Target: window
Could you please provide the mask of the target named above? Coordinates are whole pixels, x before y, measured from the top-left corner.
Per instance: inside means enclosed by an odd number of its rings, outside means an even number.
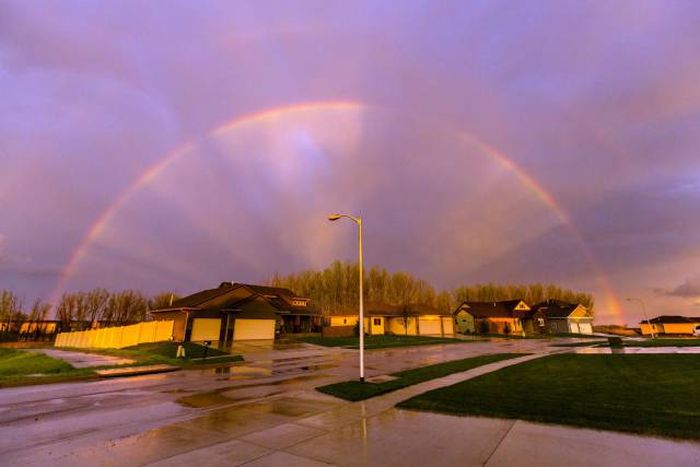
[[[538,326],[544,326],[545,324],[544,320],[543,318],[539,318],[537,319],[538,323]]]
[[[343,319],[343,324],[347,324],[347,319]]]
[[[382,325],[381,324],[381,318],[374,318],[373,321],[373,325],[378,326]]]

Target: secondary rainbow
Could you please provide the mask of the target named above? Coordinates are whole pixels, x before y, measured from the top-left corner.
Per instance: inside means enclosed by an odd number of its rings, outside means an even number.
[[[237,117],[209,131],[201,138],[181,145],[169,152],[148,168],[117,196],[114,200],[95,220],[72,253],[62,271],[50,299],[52,303],[57,303],[60,295],[63,291],[68,280],[74,273],[79,263],[85,256],[93,242],[98,239],[122,207],[138,192],[150,183],[165,169],[172,163],[192,150],[199,142],[242,126],[267,121],[290,113],[301,112],[343,110],[369,110],[388,111],[386,109],[351,100],[338,100],[334,101],[318,101],[295,104],[273,108]],[[605,273],[568,214],[545,188],[504,153],[468,133],[455,128],[453,131],[518,178],[520,182],[557,216],[561,223],[565,225],[581,247],[598,280],[600,286],[605,293],[608,311],[617,317],[622,316],[619,302]]]

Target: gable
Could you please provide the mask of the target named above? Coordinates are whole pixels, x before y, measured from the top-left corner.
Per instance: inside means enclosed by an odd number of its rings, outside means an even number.
[[[570,313],[569,317],[572,318],[579,318],[588,317],[588,312],[587,308],[580,304],[578,304],[574,310]]]
[[[525,302],[521,300],[515,307],[514,310],[521,311],[530,311],[531,309]]]
[[[198,307],[204,309],[223,309],[233,307],[239,302],[244,299],[251,297],[251,292],[242,287],[236,287],[234,288],[230,288],[224,293],[199,304]]]
[[[266,300],[262,297],[256,295],[254,298],[238,306],[239,310],[236,316],[238,318],[255,318],[272,319],[276,318],[276,309]]]

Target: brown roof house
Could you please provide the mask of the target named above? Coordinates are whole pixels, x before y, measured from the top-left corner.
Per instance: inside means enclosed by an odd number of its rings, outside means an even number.
[[[544,302],[534,305],[531,310],[523,319],[525,322],[525,330],[527,334],[593,334],[592,326],[593,318],[588,309],[583,304],[570,303],[559,300],[550,299]]]
[[[455,310],[453,314],[457,331],[465,334],[474,333],[523,334],[523,319],[532,309],[522,300],[503,301],[483,302],[465,301]]]
[[[320,315],[309,307],[310,299],[297,296],[289,289],[228,282],[223,282],[217,288],[204,290],[175,301],[166,308],[151,311],[152,317],[157,320],[175,320],[174,339],[181,341],[210,341],[225,345],[234,341],[272,339],[279,333],[290,333],[311,332],[320,328]]]
[[[665,315],[650,319],[648,323],[645,319],[640,323],[641,331],[643,336],[651,335],[652,329],[656,335],[695,335],[696,328],[700,328],[700,317],[688,317],[673,315]]]

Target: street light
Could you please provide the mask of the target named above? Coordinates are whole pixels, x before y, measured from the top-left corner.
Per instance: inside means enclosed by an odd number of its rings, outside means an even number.
[[[655,339],[654,329],[649,320],[647,316],[645,304],[641,299],[631,297],[633,298],[626,298],[626,301],[632,302],[633,301],[639,302],[641,306],[643,313],[644,318],[646,321],[648,326],[649,326],[652,338],[653,339]]]
[[[329,221],[336,221],[342,218],[350,219],[358,225],[358,242],[359,264],[359,339],[360,361],[360,382],[364,382],[364,323],[363,300],[363,261],[362,238],[362,217],[336,213],[327,216]]]

